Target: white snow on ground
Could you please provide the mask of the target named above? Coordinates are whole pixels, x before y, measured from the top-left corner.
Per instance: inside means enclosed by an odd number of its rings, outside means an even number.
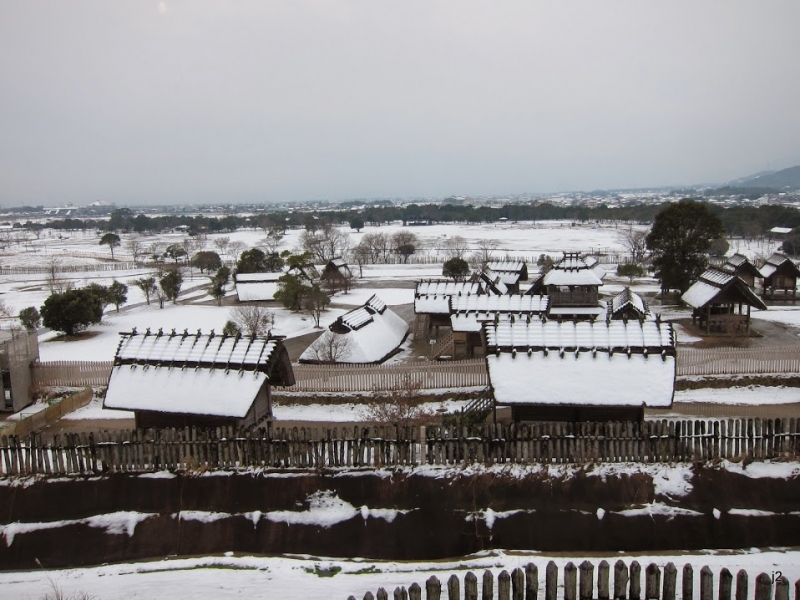
[[[771,307],[766,311],[755,311],[752,316],[754,320],[753,326],[757,329],[757,320],[763,320],[770,321],[796,327],[800,327],[800,307]]]
[[[108,409],[103,408],[103,400],[99,398],[93,398],[89,404],[71,413],[69,413],[62,418],[65,420],[85,420],[89,419],[93,420],[102,419],[134,419],[134,412]]]
[[[298,404],[284,404],[282,399],[281,404],[273,404],[273,414],[277,421],[308,421],[333,422],[358,422],[366,419],[366,410],[364,405],[355,403],[333,404],[310,404],[306,405]],[[421,403],[420,408],[426,412],[440,412],[455,413],[471,402],[467,400],[444,400],[440,402]]]
[[[377,294],[382,301],[388,306],[393,306],[413,303],[414,299],[414,289],[394,288],[382,288],[378,289],[368,288],[358,288],[345,293],[336,293],[331,299],[332,304],[348,306],[363,306],[373,295]]]
[[[731,405],[763,405],[796,403],[800,402],[800,388],[786,387],[751,386],[747,387],[715,388],[704,388],[675,391],[674,402],[678,404],[693,403],[726,404]],[[677,411],[679,407],[673,406],[673,410]]]
[[[482,571],[489,569],[497,576],[502,571],[525,567],[530,561],[538,566],[540,591],[544,589],[545,568],[550,559],[555,562],[561,574],[566,563],[580,564],[584,559],[597,563],[604,558],[612,563],[620,558],[627,563],[637,559],[644,567],[652,562],[663,568],[669,561],[681,568],[686,562],[694,566],[694,589],[699,589],[700,567],[708,565],[716,575],[724,567],[735,573],[742,568],[750,574],[750,590],[758,573],[779,571],[793,583],[800,575],[800,551],[776,549],[740,551],[705,550],[693,553],[661,553],[656,555],[621,553],[563,555],[531,552],[494,550],[459,558],[428,562],[381,561],[362,558],[342,559],[301,556],[258,557],[233,555],[169,559],[85,568],[48,571],[0,572],[0,583],[4,600],[30,600],[52,593],[50,580],[67,595],[85,593],[102,600],[126,600],[130,598],[167,598],[171,600],[270,598],[283,600],[344,599],[351,595],[361,599],[366,591],[376,592],[382,586],[391,594],[396,587],[409,587],[414,581],[423,587],[428,577],[435,576],[445,585],[450,575],[455,573],[463,583],[463,577],[469,570],[477,574],[480,587]]]
[[[697,337],[690,334],[682,325],[675,323],[673,327],[676,333],[677,344],[687,344],[694,343],[702,341],[702,338]]]

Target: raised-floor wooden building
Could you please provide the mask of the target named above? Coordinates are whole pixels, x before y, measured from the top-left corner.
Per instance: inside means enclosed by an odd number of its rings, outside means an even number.
[[[692,321],[709,334],[713,331],[733,334],[739,332],[747,335],[750,330],[750,322],[751,308],[766,310],[767,306],[740,277],[730,272],[710,267],[700,277],[680,298],[693,309]]]

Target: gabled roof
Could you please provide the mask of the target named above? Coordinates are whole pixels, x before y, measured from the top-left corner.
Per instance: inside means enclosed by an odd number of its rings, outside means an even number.
[[[731,272],[714,268],[708,268],[700,277],[681,297],[682,301],[696,309],[712,304],[731,301],[732,296],[738,297],[740,301],[762,310],[766,310],[767,306],[749,287],[741,278]]]
[[[625,287],[622,292],[613,297],[608,305],[609,318],[613,319],[626,310],[634,310],[639,316],[639,318],[644,318],[650,311],[645,301],[639,294],[632,292],[629,287]]]
[[[450,308],[449,301],[451,296],[447,295],[433,295],[428,295],[416,296],[414,300],[414,310],[415,314],[435,314],[446,315],[450,313]]]
[[[274,294],[278,291],[279,287],[278,279],[284,274],[282,272],[272,273],[256,273],[236,274],[234,278],[236,286],[237,297],[240,302],[251,301],[270,301],[274,300]]]
[[[419,281],[416,286],[415,292],[415,296],[425,296],[430,295],[437,296],[446,296],[460,294],[479,294],[480,286],[477,282],[467,281],[458,282],[450,280],[427,280],[425,281]]]
[[[332,273],[337,273],[343,277],[349,277],[353,275],[349,267],[342,258],[334,258],[327,263],[321,276],[322,280]]]
[[[120,334],[121,338],[114,361],[117,365],[132,364],[186,368],[219,368],[229,370],[258,370],[266,372],[271,356],[282,343],[282,338],[234,336],[196,333],[191,335],[186,329],[183,333],[164,333],[161,329],[156,333],[151,333],[149,329],[143,334],[134,331]]]
[[[268,282],[275,282],[285,273],[281,272],[262,272],[260,273],[238,273],[234,275],[234,279],[235,283]]]
[[[513,273],[520,274],[526,266],[525,261],[491,261],[487,263],[487,267],[492,271],[499,273]]]
[[[784,270],[796,277],[800,275],[800,270],[797,266],[788,256],[777,252],[772,254],[760,270],[762,277],[766,279],[772,276],[777,270]]]
[[[549,304],[549,296],[533,295],[505,295],[501,296],[493,295],[464,295],[450,297],[450,313],[477,312],[538,314],[547,311]]]
[[[545,274],[542,282],[544,286],[551,285],[564,286],[568,285],[589,286],[602,286],[602,278],[595,272],[598,265],[595,259],[590,266],[585,259],[581,257],[579,253],[564,253],[564,257],[554,265],[552,269]]]
[[[274,385],[294,385],[294,378],[288,356],[281,338],[230,336],[209,334],[169,333],[138,333],[134,330],[129,333],[122,333],[103,406],[116,409],[216,416],[242,418],[246,415],[263,385],[268,382]]]
[[[564,322],[530,320],[513,322],[503,321],[496,324],[484,324],[487,342],[487,365],[491,384],[498,404],[629,406],[670,406],[673,398],[676,352],[674,331],[669,323],[654,321]]]
[[[508,293],[508,289],[499,274],[496,274],[488,268],[478,274],[478,281],[484,293],[490,294],[503,295]]]
[[[399,347],[408,332],[408,324],[387,306],[374,294],[364,305],[339,317],[329,328],[330,331],[317,338],[299,357],[300,362],[317,362],[319,353],[325,345],[325,336],[331,335],[348,339],[342,344],[343,355],[337,358],[337,362],[346,363],[376,363],[383,360]]]
[[[522,352],[543,350],[552,351],[603,351],[650,354],[657,353],[675,354],[675,337],[671,324],[654,320],[641,322],[637,321],[602,321],[598,322],[580,321],[566,321],[561,323],[551,320],[545,322],[533,318],[529,322],[522,320],[485,325],[487,352],[517,350]]]
[[[737,253],[729,257],[728,258],[722,268],[734,272],[743,272],[756,277],[762,277],[761,273],[757,267],[751,263],[746,256]]]

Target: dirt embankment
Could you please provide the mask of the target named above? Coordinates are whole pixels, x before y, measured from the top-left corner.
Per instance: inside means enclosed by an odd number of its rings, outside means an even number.
[[[573,470],[551,477],[545,470],[493,472],[445,471],[391,472],[201,475],[154,478],[120,475],[97,478],[61,479],[0,487],[0,517],[4,539],[0,540],[0,565],[8,569],[33,568],[37,558],[48,568],[229,551],[270,554],[295,553],[337,556],[427,560],[462,555],[487,548],[526,549],[546,551],[643,551],[795,545],[800,537],[800,516],[793,514],[800,500],[800,478],[752,478],[716,468],[696,468],[685,487],[679,475],[676,486],[663,486],[664,473],[649,467],[643,472],[605,471],[601,473]]]

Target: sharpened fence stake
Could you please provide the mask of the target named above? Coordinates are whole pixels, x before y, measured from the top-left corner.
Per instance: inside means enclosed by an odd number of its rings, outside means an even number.
[[[534,563],[528,563],[525,568],[526,586],[525,600],[538,600],[538,569]]]
[[[435,576],[431,576],[426,582],[426,600],[440,600],[441,594],[441,582]]]
[[[448,592],[448,600],[460,600],[460,582],[457,576],[453,573],[448,580],[447,586]]]
[[[718,600],[732,600],[732,586],[733,578],[731,573],[727,568],[723,568],[720,572],[719,581],[719,585]]]
[[[789,600],[789,582],[787,578],[783,576],[776,579],[775,586],[775,600]]]
[[[632,600],[640,600],[641,596],[641,567],[638,561],[632,561],[629,571],[629,577],[630,581],[629,588],[629,598]]]
[[[756,579],[755,600],[771,600],[772,592],[772,582],[770,576],[765,573],[760,573]]]
[[[482,576],[482,600],[494,600],[494,577],[491,571],[485,570]]]
[[[597,587],[599,600],[609,600],[609,587],[610,565],[606,560],[602,560],[599,565],[598,568]]]
[[[689,600],[693,599],[693,567],[688,563],[686,563],[683,568],[682,579],[682,600]]]
[[[737,574],[736,579],[736,585],[735,596],[736,600],[748,600],[748,574],[744,569],[740,569]]]
[[[523,570],[516,567],[511,573],[512,595],[512,600],[525,600],[525,574]]]
[[[708,566],[703,566],[700,572],[700,600],[713,600],[713,574]]]
[[[650,563],[647,567],[645,573],[645,600],[660,600],[660,583],[661,575],[659,567],[654,563]]]
[[[557,600],[558,580],[558,567],[553,561],[549,561],[546,570],[545,600]]]
[[[422,593],[421,588],[418,583],[413,583],[408,589],[408,600],[422,600]]]
[[[511,578],[509,574],[505,569],[498,575],[498,600],[511,600],[511,587],[510,582]]]
[[[613,596],[615,600],[626,600],[628,596],[627,592],[629,580],[629,574],[628,567],[621,559],[615,562],[614,571],[614,587]]]
[[[580,564],[579,571],[579,596],[580,600],[592,600],[593,596],[593,591],[594,565],[587,560],[585,560]]]
[[[677,582],[677,568],[671,561],[664,568],[663,594],[662,596],[663,600],[676,600]]]
[[[568,562],[564,569],[564,600],[576,600],[577,596],[577,568],[572,562]]]
[[[464,582],[464,586],[465,590],[464,595],[464,600],[478,600],[478,591],[477,578],[475,574],[471,571],[466,574]]]

